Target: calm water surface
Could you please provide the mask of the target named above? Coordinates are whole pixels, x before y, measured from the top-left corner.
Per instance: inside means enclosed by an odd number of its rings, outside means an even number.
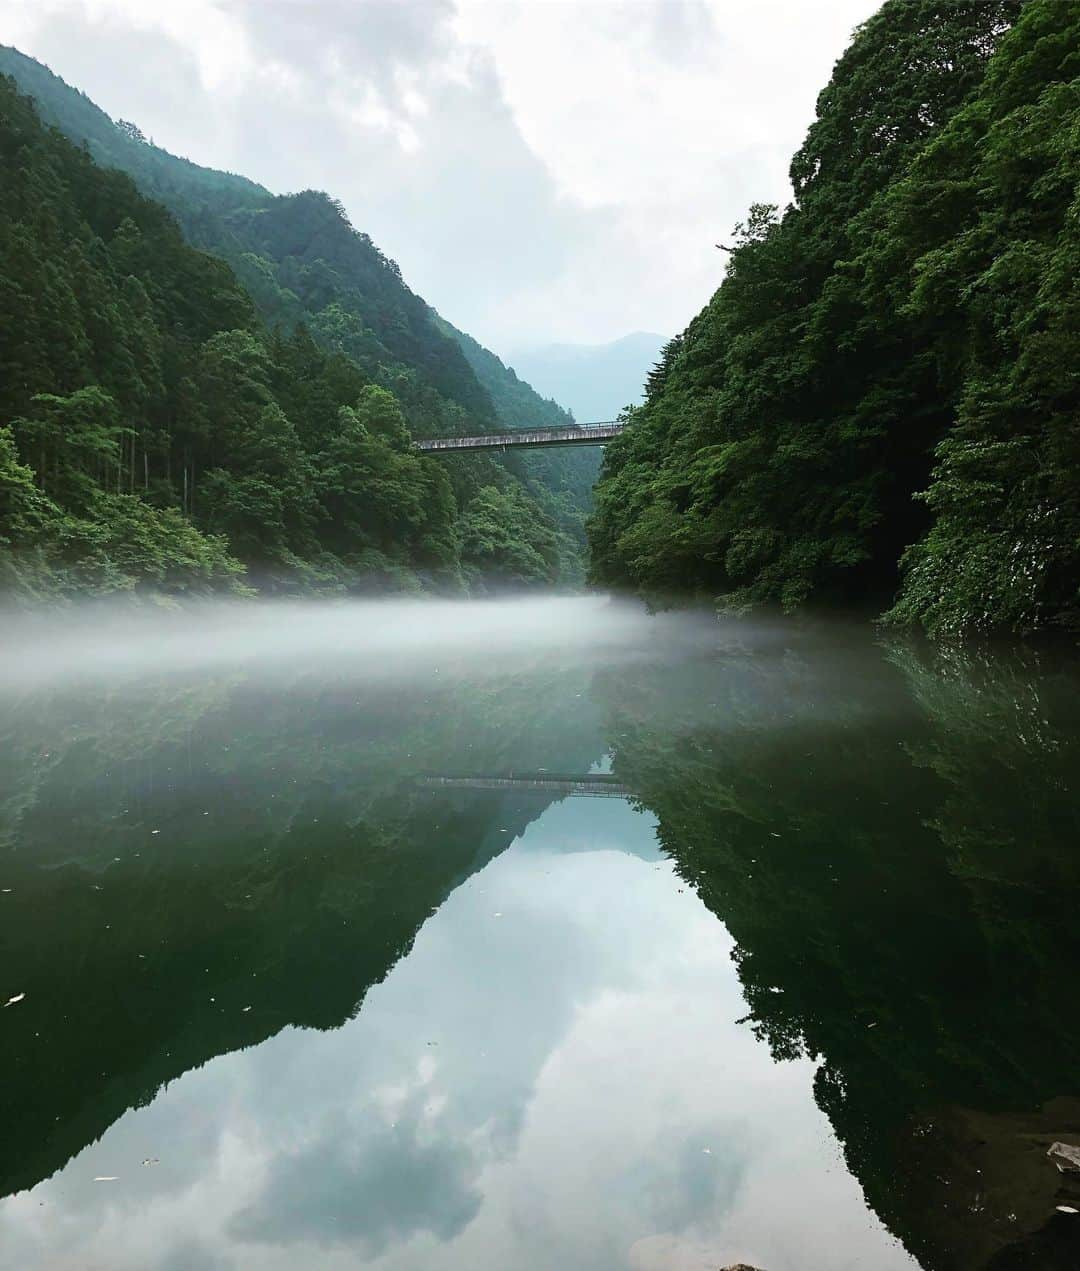
[[[1080,1257],[1079,1186],[1045,1156],[1052,1141],[1080,1142],[1080,810],[1080,675],[1065,654],[929,650],[842,627],[720,624],[700,617],[656,617],[594,598],[467,605],[412,603],[213,609],[192,617],[73,613],[45,629],[6,621],[0,652],[0,1233],[0,1267],[26,1269],[376,1268],[387,1271],[701,1271],[743,1261],[768,1271],[1076,1269]]]

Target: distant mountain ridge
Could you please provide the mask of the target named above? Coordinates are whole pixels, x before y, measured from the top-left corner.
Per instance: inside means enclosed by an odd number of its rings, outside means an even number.
[[[580,423],[613,419],[626,406],[641,403],[645,378],[658,358],[667,337],[652,332],[634,332],[608,344],[556,344],[540,347],[523,347],[512,351],[508,356],[516,372],[543,394],[564,403]]]

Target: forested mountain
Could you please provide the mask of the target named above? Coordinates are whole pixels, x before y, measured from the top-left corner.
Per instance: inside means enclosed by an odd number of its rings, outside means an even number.
[[[582,449],[550,449],[507,455],[506,464],[541,499],[547,492],[554,498],[550,505],[561,534],[567,540],[560,543],[564,575],[573,577],[570,563],[575,552],[583,563],[587,548],[585,525],[600,467],[600,448],[587,447]],[[499,424],[504,428],[540,428],[565,426],[574,422],[573,415],[551,399],[544,399],[493,353],[438,315],[434,315],[437,325],[458,342],[479,381],[491,397]]]
[[[396,387],[409,397],[410,425],[422,431],[461,426],[460,409],[479,421],[493,422],[495,409],[454,342],[435,327],[427,305],[406,287],[397,268],[366,236],[352,229],[340,205],[329,196],[312,190],[278,197],[247,179],[201,167],[149,143],[134,123],[114,123],[103,111],[41,64],[11,48],[0,48],[0,71],[13,76],[22,91],[32,97],[41,116],[90,153],[101,166],[120,168],[132,177],[142,193],[171,209],[190,244],[228,259],[268,326],[306,323],[317,342],[348,354],[370,377],[396,376]]]
[[[1051,0],[890,0],[858,31],[818,101],[817,117],[791,167],[795,201],[780,217],[773,207],[755,206],[731,243],[727,276],[710,303],[665,350],[630,428],[607,451],[591,538],[595,578],[656,593],[687,590],[721,597],[724,604],[876,601],[896,621],[920,624],[932,632],[1080,623],[1080,80],[1080,7]]]
[[[339,204],[317,191],[277,197],[241,177],[201,168],[149,144],[133,124],[118,124],[45,68],[11,49],[1,49],[0,70],[13,73],[44,116],[80,145],[78,149],[42,128],[7,80],[0,100],[7,155],[24,155],[3,195],[0,240],[21,263],[6,271],[0,348],[10,370],[0,390],[5,472],[0,517],[6,572],[23,593],[153,585],[173,589],[234,585],[247,565],[249,579],[263,586],[464,586],[517,585],[580,578],[585,502],[560,479],[549,491],[545,473],[483,457],[432,464],[410,452],[411,436],[497,429],[496,407],[460,347],[367,236],[353,229]],[[52,436],[57,462],[91,474],[78,494],[41,467],[52,461],[37,440],[43,430]],[[131,548],[130,539],[188,541],[192,564],[156,557],[166,546]],[[184,235],[162,209],[92,160],[128,171],[143,195],[166,203]],[[97,437],[93,461],[68,439],[85,426]],[[151,239],[135,250],[125,239],[128,220]],[[518,402],[550,408],[519,382]],[[129,361],[140,367],[145,382],[132,386]],[[230,271],[183,242],[227,260]],[[37,296],[59,295],[49,310]],[[358,442],[381,452],[361,455]]]

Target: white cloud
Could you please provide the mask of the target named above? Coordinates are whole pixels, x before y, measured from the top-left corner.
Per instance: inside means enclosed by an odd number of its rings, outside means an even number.
[[[319,186],[342,198],[355,222],[399,262],[409,283],[451,318],[495,348],[530,342],[612,339],[632,329],[681,329],[719,281],[724,261],[713,245],[755,200],[786,201],[786,165],[813,115],[813,102],[855,25],[877,7],[871,0],[468,0],[0,0],[0,38],[43,60],[115,116],[134,119],[161,144],[201,162],[243,172],[277,190]]]

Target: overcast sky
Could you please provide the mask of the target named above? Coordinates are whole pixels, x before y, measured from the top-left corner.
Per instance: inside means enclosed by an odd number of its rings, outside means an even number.
[[[855,27],[877,8],[880,0],[0,0],[0,39],[44,61],[115,117],[134,120],[160,145],[204,164],[242,172],[277,192],[320,187],[342,199],[354,223],[398,261],[409,284],[449,318],[499,352],[550,342],[604,342],[641,328],[668,334],[682,328],[720,282],[724,258],[716,248],[753,201],[787,202],[787,164],[813,115],[814,102]]]

